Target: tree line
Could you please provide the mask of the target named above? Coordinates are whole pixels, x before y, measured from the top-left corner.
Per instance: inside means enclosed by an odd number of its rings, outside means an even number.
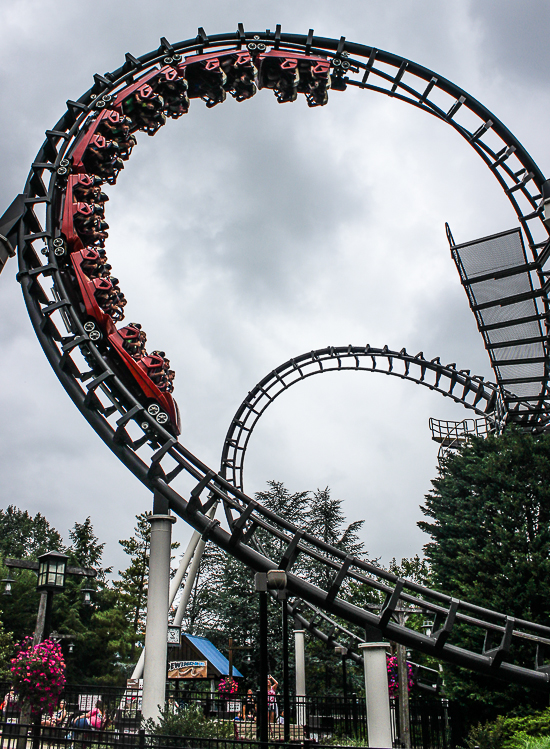
[[[515,617],[549,625],[550,617],[550,435],[525,433],[509,427],[502,435],[472,439],[444,461],[421,508],[426,519],[418,523],[428,537],[424,558],[393,560],[390,570],[453,596]],[[96,567],[100,570],[93,607],[82,607],[78,578],[67,578],[67,591],[54,597],[53,629],[74,635],[75,651],[68,659],[68,680],[75,682],[123,683],[137,661],[143,642],[147,588],[149,525],[145,514],[139,515],[133,537],[119,542],[128,556],[128,566],[112,579],[112,570],[101,567],[104,545],[96,538],[89,518],[71,528],[68,548],[43,515],[32,516],[12,506],[0,511],[0,557],[34,558],[50,548],[67,552],[70,564]],[[235,664],[253,687],[258,669],[258,614],[252,571],[208,542],[183,623],[183,631],[208,637],[226,654],[229,636],[237,646],[250,645],[252,650],[235,652]],[[347,523],[341,501],[332,497],[329,489],[291,492],[279,481],[269,481],[266,490],[255,494],[255,499],[280,516],[351,555],[369,559],[359,535],[363,521]],[[547,695],[443,663],[445,694],[478,718],[534,710],[547,703]],[[4,661],[13,643],[33,631],[38,603],[35,574],[23,570],[16,574],[12,598],[1,596],[0,661]],[[307,665],[308,691],[318,694],[341,691],[339,659],[322,644],[308,636]],[[270,603],[270,671],[281,680],[281,605]],[[300,555],[293,570],[325,589],[330,585],[325,568]],[[378,602],[357,583],[342,588],[341,595],[358,605]],[[266,554],[277,560],[282,553],[281,542],[259,530],[255,534]],[[482,646],[472,635],[456,626],[452,643],[480,651]],[[351,668],[349,689],[359,691],[363,682],[360,670]],[[439,663],[413,651],[411,659],[439,668]],[[423,617],[418,616],[411,625],[421,628]]]

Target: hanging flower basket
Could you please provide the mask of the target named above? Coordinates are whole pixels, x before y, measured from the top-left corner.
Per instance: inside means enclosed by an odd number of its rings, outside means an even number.
[[[397,656],[387,657],[388,684],[389,694],[390,697],[397,697],[399,689],[398,670]],[[412,667],[410,663],[407,662],[408,682],[408,692],[414,684]]]
[[[233,679],[229,677],[224,677],[226,678],[221,679],[218,685],[218,691],[221,696],[228,696],[233,694],[237,692],[238,688],[237,682]]]
[[[65,684],[65,664],[60,646],[51,640],[47,640],[33,647],[32,637],[27,637],[18,647],[17,656],[11,660],[11,669],[13,684],[22,702],[30,704],[32,713],[36,715],[45,712],[52,713],[57,706],[59,698]]]

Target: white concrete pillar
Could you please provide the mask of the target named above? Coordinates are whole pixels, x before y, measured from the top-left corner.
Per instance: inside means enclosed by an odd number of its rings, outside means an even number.
[[[378,749],[391,749],[392,745],[390,707],[387,671],[386,651],[389,647],[388,643],[363,643],[358,646],[363,652],[365,683],[367,721],[368,741],[369,746]]]
[[[148,519],[151,525],[147,610],[145,645],[146,652],[144,670],[144,678],[142,712],[143,718],[157,720],[159,716],[159,706],[164,706],[167,656],[167,618],[170,576],[171,526],[177,519],[170,515],[152,514]]]
[[[183,555],[176,573],[170,584],[168,606],[171,606],[177,594],[179,588],[195,551],[196,547],[200,540],[200,533],[195,531],[192,536],[185,553]],[[136,665],[132,674],[132,679],[137,679],[142,678],[145,659],[145,648],[144,648]]]
[[[305,702],[306,692],[305,665],[305,630],[301,629],[300,630],[294,629],[295,643],[295,658],[296,680],[296,705],[297,725],[306,725],[306,706]]]

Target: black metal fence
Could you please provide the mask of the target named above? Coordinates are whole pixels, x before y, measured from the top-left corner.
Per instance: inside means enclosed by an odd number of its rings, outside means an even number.
[[[152,726],[142,725],[141,704],[141,690],[121,687],[68,685],[63,692],[58,711],[37,721],[26,738],[20,738],[21,718],[18,702],[5,700],[2,715],[2,749],[64,749],[84,749],[97,745],[105,749],[124,746],[130,749],[192,747],[200,749],[230,749],[234,744],[258,747],[257,695],[252,693],[225,695],[208,692],[194,692],[169,685],[161,729],[153,731],[180,735],[153,735]],[[367,719],[364,699],[352,695],[348,700],[338,697],[291,699],[286,725],[280,699],[269,705],[269,742],[278,746],[289,743],[295,745],[367,746]],[[410,732],[412,749],[452,749],[460,743],[460,731],[456,716],[446,700],[417,701],[410,699]],[[393,746],[400,747],[399,711],[395,700],[391,699]]]

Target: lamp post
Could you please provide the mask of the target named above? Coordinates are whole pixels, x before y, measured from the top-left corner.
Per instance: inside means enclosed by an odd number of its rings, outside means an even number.
[[[268,738],[268,717],[267,702],[268,680],[268,660],[267,637],[268,632],[267,615],[267,577],[265,573],[255,573],[255,590],[258,594],[259,602],[259,676],[258,724],[259,741],[267,744]]]
[[[4,563],[8,568],[8,577],[3,579],[4,587],[4,595],[11,596],[14,579],[11,575],[11,569],[28,569],[37,573],[37,589],[40,593],[40,600],[33,641],[34,647],[50,636],[52,602],[54,593],[64,589],[66,574],[89,578],[94,578],[98,575],[94,568],[71,567],[67,566],[68,556],[60,552],[51,551],[39,556],[38,561],[22,560],[6,558]],[[17,749],[26,749],[28,724],[31,716],[30,705],[24,705],[20,715],[21,727],[17,742]],[[40,738],[40,715],[36,715],[33,725],[32,749],[38,749]],[[91,588],[87,588],[83,590],[85,604],[91,602],[90,594]],[[55,633],[56,639],[69,636],[61,636]],[[68,648],[72,652],[72,642]]]
[[[4,587],[3,595],[9,596],[13,595],[13,587],[14,579],[11,575],[11,569],[28,569],[37,573],[37,590],[41,593],[39,607],[33,641],[33,645],[37,645],[49,636],[50,632],[52,602],[54,593],[64,590],[67,575],[77,576],[93,580],[97,575],[97,571],[92,568],[67,566],[68,556],[58,551],[51,551],[39,556],[38,561],[22,560],[6,558],[4,563],[8,569],[8,576],[2,580]],[[83,605],[90,605],[92,589],[88,587],[82,589]]]
[[[340,655],[342,659],[342,673],[343,695],[344,718],[346,734],[348,730],[348,706],[347,683],[347,676],[346,661],[348,657],[348,648],[341,646],[336,646],[334,650],[336,654]]]
[[[270,570],[266,573],[255,573],[255,589],[259,596],[260,657],[258,722],[260,742],[268,742],[268,652],[267,639],[268,635],[267,606],[267,589],[277,590],[279,599],[283,601],[286,614],[286,594],[287,576],[284,570]],[[289,734],[288,695],[284,696],[284,718],[285,734]],[[284,679],[284,693],[288,691],[288,679]],[[288,677],[288,665],[283,665],[284,673]]]
[[[38,557],[38,572],[37,589],[41,594],[37,622],[35,630],[33,644],[36,645],[49,637],[50,632],[52,603],[54,592],[64,590],[68,556],[60,552],[50,551]]]

